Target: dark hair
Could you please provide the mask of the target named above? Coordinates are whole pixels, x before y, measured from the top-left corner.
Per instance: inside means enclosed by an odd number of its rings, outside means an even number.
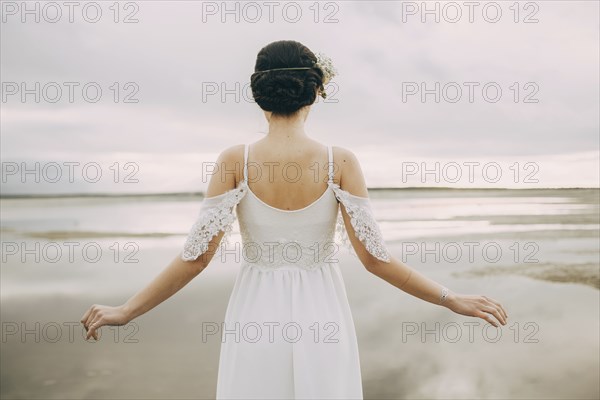
[[[255,72],[251,77],[251,88],[254,99],[261,109],[272,112],[273,114],[287,116],[294,114],[300,109],[315,102],[318,88],[323,89],[323,72],[315,66],[317,58],[313,52],[301,43],[290,40],[283,40],[270,43],[259,51],[255,66]],[[285,70],[265,71],[277,68],[293,68],[295,67],[309,67],[309,69],[301,70]]]

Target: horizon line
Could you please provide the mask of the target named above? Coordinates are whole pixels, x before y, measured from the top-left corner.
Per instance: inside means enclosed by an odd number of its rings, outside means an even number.
[[[66,193],[44,194],[27,194],[23,193],[11,194],[0,194],[0,199],[35,198],[61,198],[84,197],[155,197],[184,196],[195,197],[200,196],[204,197],[205,192],[201,191],[193,192],[159,192],[125,193],[112,193],[108,192],[92,193]],[[415,190],[449,190],[462,191],[475,190],[479,191],[483,190],[487,191],[498,190],[514,190],[518,191],[535,190],[600,190],[600,187],[587,187],[583,186],[565,187],[514,188],[508,187],[496,187],[492,188],[486,187],[439,187],[433,186],[425,187],[411,186],[409,187],[371,187],[366,189],[369,191],[392,191]]]

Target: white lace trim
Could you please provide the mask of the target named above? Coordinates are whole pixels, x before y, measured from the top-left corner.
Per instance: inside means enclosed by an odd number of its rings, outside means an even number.
[[[339,185],[332,182],[328,183],[333,190],[337,199],[342,203],[351,219],[351,224],[355,232],[355,236],[361,241],[369,253],[378,259],[385,262],[391,262],[390,257],[377,222],[372,212],[369,199],[353,195],[348,192],[341,189]],[[338,213],[335,231],[336,237],[349,252],[355,255],[344,222],[341,211]]]
[[[285,237],[275,238],[267,242],[254,241],[251,234],[244,225],[240,225],[240,232],[244,243],[250,244],[243,249],[242,254],[245,263],[252,265],[266,271],[275,269],[285,266],[294,266],[306,270],[313,270],[318,268],[325,264],[337,262],[335,257],[336,247],[333,240],[334,234],[333,227],[323,234],[321,237],[309,242],[292,239],[291,240]]]
[[[247,181],[242,181],[237,187],[220,195],[204,199],[197,219],[188,233],[181,256],[181,260],[188,261],[195,260],[208,249],[209,242],[222,231],[224,235],[217,250],[227,245],[232,231],[232,226],[236,219],[233,209],[248,192]],[[355,196],[344,190],[336,183],[328,182],[338,200],[342,203],[351,219],[351,223],[357,237],[364,245],[367,251],[381,261],[390,262],[390,257],[377,222],[372,213],[369,199]],[[356,256],[349,238],[341,212],[338,212],[335,228],[336,241],[340,242],[348,251]]]
[[[247,183],[244,179],[237,187],[217,196],[203,199],[200,211],[196,221],[193,225],[189,232],[180,258],[185,261],[190,261],[195,260],[202,254],[208,250],[209,243],[219,232],[223,231],[224,235],[220,243],[227,245],[232,229],[232,225],[236,218],[233,209],[247,193]],[[223,246],[219,245],[219,249]]]

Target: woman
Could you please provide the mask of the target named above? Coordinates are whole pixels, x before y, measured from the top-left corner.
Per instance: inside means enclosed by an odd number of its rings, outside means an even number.
[[[507,313],[498,302],[485,296],[457,294],[427,278],[389,254],[371,210],[365,183],[359,162],[352,152],[342,147],[326,146],[310,138],[305,131],[304,123],[317,96],[325,97],[324,86],[336,72],[329,59],[314,54],[306,46],[294,41],[278,41],[268,45],[259,52],[251,82],[254,99],[264,112],[269,124],[267,136],[251,144],[230,147],[219,155],[218,166],[229,173],[213,175],[197,221],[190,231],[183,250],[155,280],[120,307],[93,305],[80,320],[88,331],[87,336],[97,338],[97,330],[103,325],[122,325],[147,312],[177,292],[207,267],[234,220],[233,209],[237,212],[243,244],[241,252],[243,259],[230,299],[223,326],[217,390],[217,398],[362,398],[362,387],[355,330],[340,270],[335,258],[334,233],[345,234],[357,256],[368,271],[404,291],[425,301],[443,306],[459,314],[481,318],[495,326],[506,324]]]

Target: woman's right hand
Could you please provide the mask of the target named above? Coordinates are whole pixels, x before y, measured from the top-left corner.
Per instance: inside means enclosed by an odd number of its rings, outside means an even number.
[[[111,306],[99,305],[94,304],[85,312],[81,320],[87,332],[86,340],[93,336],[95,340],[98,340],[97,330],[101,327],[107,325],[118,326],[127,324],[129,322],[129,318],[124,306],[123,305],[114,307]]]
[[[448,297],[444,303],[442,304],[457,314],[481,318],[496,327],[499,326],[496,320],[500,322],[502,325],[506,325],[506,321],[508,317],[505,309],[498,301],[482,295],[467,295],[452,293]]]

